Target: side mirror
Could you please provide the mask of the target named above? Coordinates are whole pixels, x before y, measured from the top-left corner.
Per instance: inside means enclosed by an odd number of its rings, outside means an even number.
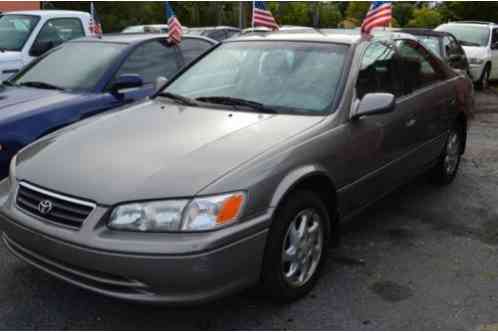
[[[495,50],[498,49],[498,42],[493,43],[491,45],[491,49]]]
[[[54,47],[54,43],[51,41],[38,41],[33,44],[33,45],[30,51],[30,56],[36,57],[40,56],[49,50]]]
[[[395,97],[393,94],[385,93],[371,93],[365,95],[359,103],[357,107],[356,112],[353,114],[352,119],[357,119],[363,116],[367,116],[379,114],[383,114],[388,113],[394,111],[395,107]]]
[[[114,93],[119,93],[121,89],[122,90],[126,89],[142,87],[144,83],[140,75],[134,74],[124,74],[120,76],[111,84],[110,91]]]
[[[166,77],[160,76],[158,77],[157,78],[155,84],[155,91],[158,92],[161,88],[165,86],[165,85],[168,81],[168,79]]]

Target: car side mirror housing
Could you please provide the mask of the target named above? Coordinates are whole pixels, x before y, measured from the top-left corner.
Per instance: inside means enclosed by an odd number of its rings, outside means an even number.
[[[395,110],[395,95],[388,93],[369,93],[364,96],[361,100],[358,105],[355,113],[353,114],[352,119],[357,119],[364,116],[369,116],[373,115],[389,113]]]
[[[137,88],[142,87],[144,84],[143,80],[140,75],[134,74],[124,74],[120,76],[111,84],[110,91],[113,93],[119,93],[121,89],[122,90],[126,89]]]
[[[160,91],[159,90],[163,88],[168,81],[168,79],[167,78],[163,76],[158,76],[155,83],[155,91],[156,93]]]
[[[496,43],[491,44],[491,49],[495,50],[498,49],[498,42],[494,42]]]
[[[37,57],[42,55],[49,50],[54,47],[54,43],[51,41],[38,41],[33,44],[33,45],[30,51],[30,56]]]

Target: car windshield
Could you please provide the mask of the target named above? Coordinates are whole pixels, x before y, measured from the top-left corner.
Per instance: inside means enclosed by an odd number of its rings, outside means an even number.
[[[104,73],[115,60],[122,50],[127,46],[126,44],[95,42],[71,42],[63,45],[59,48],[50,53],[12,79],[12,84],[23,85],[28,85],[32,82],[42,82],[45,86],[49,85],[55,87],[66,90],[77,90],[88,91],[93,90],[102,77]]]
[[[202,101],[221,103],[249,102],[263,106],[265,110],[279,113],[322,114],[330,112],[330,106],[334,101],[342,75],[348,46],[344,45],[328,43],[266,41],[248,42],[238,41],[224,44],[214,50],[181,75],[168,86],[164,92]]]
[[[26,15],[20,15],[8,14],[0,17],[0,50],[5,51],[20,51],[23,47],[30,35],[40,19],[40,16]]]
[[[469,46],[484,47],[488,45],[490,37],[490,29],[486,26],[476,26],[464,24],[447,24],[437,28],[437,30],[451,33],[460,41],[463,46]]]
[[[418,36],[415,36],[420,43],[424,45],[427,49],[431,50],[434,54],[440,57],[441,57],[440,39],[438,37],[432,36],[416,35]]]

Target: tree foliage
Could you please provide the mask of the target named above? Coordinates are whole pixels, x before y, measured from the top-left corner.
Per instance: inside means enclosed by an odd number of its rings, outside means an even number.
[[[434,28],[442,23],[442,15],[437,11],[433,9],[426,7],[420,8],[414,10],[413,20],[412,18],[408,23],[408,27],[423,28]]]
[[[319,1],[311,2],[305,1],[287,2],[268,1],[268,5],[280,25],[294,25],[313,26],[323,28],[333,28],[339,25],[356,26],[361,24],[370,5],[367,1],[338,2],[332,1]],[[432,6],[422,2],[393,2],[393,26],[433,27],[442,22],[453,20],[484,20],[495,21],[498,16],[498,2],[468,2],[444,1]],[[112,32],[121,31],[125,26],[148,24],[158,24],[166,22],[164,1],[150,2],[95,2],[98,15],[102,22],[105,32]],[[237,1],[172,1],[171,3],[182,24],[188,26],[207,26],[224,25],[239,26],[239,10],[241,2]],[[89,11],[91,2],[61,1],[59,2],[43,2],[44,8],[65,9]],[[243,12],[243,27],[249,26],[251,17],[251,2],[242,2]]]

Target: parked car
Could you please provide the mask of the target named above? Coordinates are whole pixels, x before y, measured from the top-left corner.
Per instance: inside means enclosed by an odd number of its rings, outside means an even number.
[[[498,25],[488,22],[462,21],[464,22],[454,22],[441,25],[434,30],[439,31],[443,31],[451,33],[455,36],[463,47],[468,59],[470,66],[470,73],[473,79],[481,88],[486,89],[489,84],[489,80],[494,80],[498,79]]]
[[[160,33],[167,33],[169,32],[169,28],[167,24],[156,24],[154,25],[142,25],[126,27],[126,28],[122,30],[122,33],[153,33],[151,32]]]
[[[312,27],[286,25],[285,25],[279,27],[279,32],[301,33],[304,32],[312,32],[310,33],[316,32],[316,29]],[[241,35],[245,35],[254,34],[258,35],[266,33],[270,33],[273,32],[270,28],[261,26],[255,26],[257,27],[252,27],[246,28],[241,31]]]
[[[13,155],[23,147],[44,135],[72,123],[91,116],[152,95],[156,90],[156,82],[159,77],[171,78],[183,67],[214,45],[216,41],[207,38],[195,36],[185,36],[180,46],[172,46],[167,43],[167,36],[149,35],[106,35],[101,38],[85,38],[66,43],[42,56],[11,79],[4,82],[4,87],[0,91],[0,180],[7,175],[9,162]]]
[[[61,44],[66,41],[90,35],[89,25],[90,15],[84,12],[72,11],[45,10],[41,11],[27,11],[11,12],[5,13],[0,16],[0,82],[10,77],[34,59],[52,48]]]
[[[293,300],[308,293],[316,281],[327,254],[330,239],[336,237],[337,221],[347,219],[418,174],[430,172],[433,180],[443,184],[450,183],[456,176],[466,140],[467,122],[465,110],[472,106],[472,89],[457,91],[459,86],[465,87],[468,78],[458,75],[441,60],[423,47],[411,35],[386,33],[371,37],[317,33],[302,34],[277,33],[231,39],[212,49],[170,82],[154,99],[64,129],[42,139],[26,148],[12,161],[10,178],[0,183],[0,217],[4,243],[13,253],[27,262],[70,283],[108,296],[135,301],[181,304],[210,300],[260,282],[267,295],[282,300]]]
[[[236,36],[240,35],[241,29],[233,27],[227,26],[219,26],[215,27],[211,27],[189,28],[187,33],[194,35],[199,35],[211,38],[220,41]]]
[[[414,35],[420,43],[440,57],[452,68],[466,74],[470,75],[470,71],[468,61],[464,51],[460,44],[451,33],[442,31],[435,31],[430,29],[408,28],[399,29],[400,32],[408,33]]]

